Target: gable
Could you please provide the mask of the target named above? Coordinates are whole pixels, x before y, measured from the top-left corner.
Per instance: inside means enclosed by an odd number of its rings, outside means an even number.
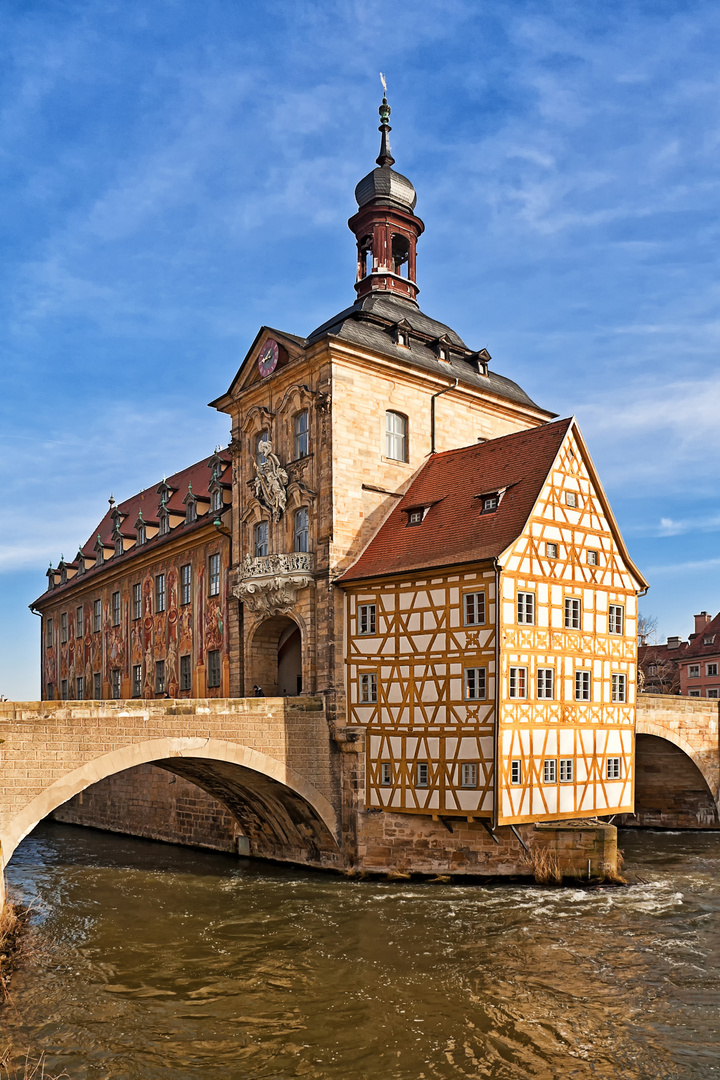
[[[303,357],[306,344],[305,339],[262,325],[245,356],[227,392],[208,404],[212,407],[224,411],[233,399],[238,397],[244,390],[263,381],[264,377],[259,370],[259,361],[268,343],[274,341],[278,347],[278,356],[275,371],[281,370],[293,361]],[[266,378],[272,379],[274,372]]]

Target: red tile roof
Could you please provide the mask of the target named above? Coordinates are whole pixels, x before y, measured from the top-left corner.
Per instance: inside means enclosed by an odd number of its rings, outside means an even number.
[[[546,480],[563,440],[573,421],[565,419],[481,443],[431,456],[421,471],[355,564],[338,580],[341,585],[359,579],[488,559],[498,556],[520,535]],[[482,514],[482,500],[476,496],[506,489],[497,511]],[[408,526],[408,509],[430,506],[420,526]]]
[[[683,662],[694,658],[706,656],[720,656],[720,612],[689,642],[682,656]],[[705,646],[704,642],[705,637],[713,638],[712,642]]]

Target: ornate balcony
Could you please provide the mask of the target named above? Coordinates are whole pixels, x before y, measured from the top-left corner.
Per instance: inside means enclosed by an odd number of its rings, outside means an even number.
[[[312,553],[302,552],[294,552],[257,557],[246,555],[240,567],[239,580],[232,592],[252,611],[269,616],[288,612],[295,605],[298,590],[312,584],[314,562]]]

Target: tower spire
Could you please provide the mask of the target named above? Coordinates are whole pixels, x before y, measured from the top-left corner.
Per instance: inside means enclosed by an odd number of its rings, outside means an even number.
[[[391,167],[395,162],[390,150],[388,135],[392,129],[388,122],[391,113],[391,109],[387,101],[387,87],[385,77],[381,72],[380,77],[383,88],[383,97],[379,112],[381,123],[378,129],[381,133],[381,144],[380,153],[376,160],[377,164],[381,167]]]

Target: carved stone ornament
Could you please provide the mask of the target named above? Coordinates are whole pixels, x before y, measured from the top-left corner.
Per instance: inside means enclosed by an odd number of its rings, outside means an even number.
[[[298,590],[311,584],[313,580],[313,557],[311,553],[297,552],[252,558],[247,554],[240,568],[240,580],[233,590],[234,595],[245,603],[250,611],[268,616],[287,613],[295,605]]]
[[[255,462],[256,476],[254,482],[255,495],[259,502],[269,510],[273,521],[277,522],[284,512],[287,501],[287,493],[288,475],[281,465],[278,457],[272,451],[272,442],[268,439],[258,443],[258,450],[264,459],[261,463]]]

